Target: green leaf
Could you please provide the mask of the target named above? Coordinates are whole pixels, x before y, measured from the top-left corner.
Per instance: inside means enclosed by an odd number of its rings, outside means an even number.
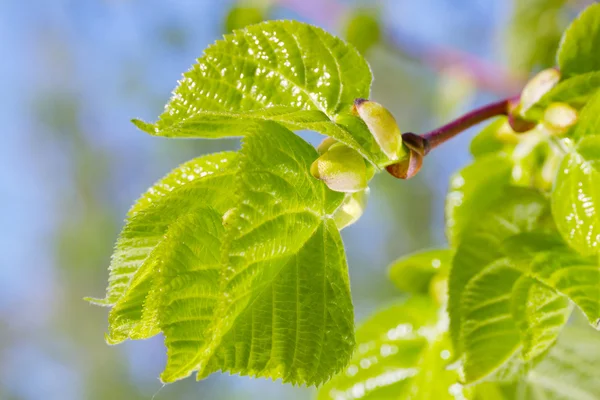
[[[514,70],[519,72],[554,66],[555,61],[555,53],[565,26],[565,14],[563,9],[568,0],[519,0],[511,3],[512,16],[508,25],[506,53]]]
[[[430,287],[430,283],[433,277],[438,274],[447,274],[453,254],[452,250],[427,250],[403,257],[393,263],[390,267],[389,272],[390,278],[395,285],[402,291],[409,293],[427,293]]]
[[[378,146],[365,124],[357,117],[351,114],[352,104],[356,98],[368,98],[372,77],[368,64],[354,48],[319,28],[295,21],[268,21],[239,30],[210,46],[190,71],[185,73],[164,112],[155,124],[133,121],[139,128],[151,134],[161,136],[214,138],[243,135],[248,120],[270,120],[279,122],[291,129],[310,129],[334,138],[356,150],[374,164],[381,166],[391,163]]]
[[[553,103],[559,102],[568,104],[578,109],[584,106],[600,87],[600,71],[596,71],[574,76],[560,82],[524,113],[525,118],[532,120],[538,120],[542,119],[545,109]]]
[[[490,123],[472,139],[470,146],[470,151],[473,157],[477,158],[502,151],[505,147],[505,143],[499,139],[497,133],[503,125],[507,123],[507,117],[497,117]]]
[[[436,306],[430,299],[423,297],[414,297],[403,303],[379,312],[357,329],[357,349],[349,364],[343,372],[335,376],[320,389],[318,395],[318,400],[335,399],[361,399],[365,400],[408,399],[447,399],[464,398],[462,385],[456,383],[458,379],[457,371],[446,369],[452,350],[449,340],[445,336],[445,325],[437,320],[438,314]]]
[[[453,175],[450,181],[450,185],[446,200],[445,210],[446,216],[446,235],[451,245],[456,247],[461,241],[461,237],[472,220],[476,220],[503,193],[510,182],[512,166],[512,162],[506,156],[495,154],[491,154],[479,158],[473,163]]]
[[[562,295],[549,287],[527,276],[521,276],[512,289],[512,314],[521,332],[522,356],[526,361],[531,361],[545,352],[554,344],[562,328],[567,322],[572,310],[568,297]]]
[[[581,111],[573,136],[580,138],[588,136],[600,135],[600,91],[597,91],[594,96],[592,96],[586,105]]]
[[[595,259],[567,253],[566,249],[551,250],[546,248],[546,251],[536,254],[526,268],[525,273],[567,297],[582,310],[588,319],[591,325],[599,330],[600,314],[600,267]]]
[[[382,35],[381,28],[378,16],[373,10],[367,9],[354,9],[349,17],[348,21],[345,28],[345,37],[348,42],[355,46],[358,51],[362,54],[364,54],[381,40]]]
[[[109,270],[109,285],[105,299],[89,299],[92,303],[114,307],[109,316],[110,327],[107,339],[110,343],[117,343],[129,338],[142,338],[149,337],[157,333],[156,326],[152,321],[144,319],[142,309],[152,285],[153,271],[158,260],[159,247],[165,240],[168,229],[182,216],[190,212],[199,205],[198,199],[202,199],[201,205],[210,205],[223,213],[233,205],[230,194],[234,186],[234,175],[237,170],[237,156],[234,152],[214,154],[194,159],[175,169],[146,192],[130,210],[129,218],[118,239]]]
[[[513,357],[518,356],[521,346],[521,338],[519,329],[511,314],[512,294],[513,287],[521,275],[511,264],[507,259],[501,259],[491,264],[470,280],[464,289],[461,311],[462,319],[460,336],[464,349],[464,362],[463,366],[465,382],[470,383],[476,382],[497,371],[505,365],[509,366],[510,371],[501,371],[502,379],[512,378],[516,372],[521,368],[510,362]]]
[[[552,210],[557,227],[559,231],[570,246],[585,255],[597,253],[600,240],[600,136],[588,136],[581,140],[575,150],[565,156],[559,170],[552,196]]]
[[[480,272],[470,278],[461,293],[459,310],[451,309],[451,318],[460,318],[460,330],[459,343],[464,353],[464,378],[467,383],[477,382],[492,375],[495,380],[514,379],[537,362],[555,342],[571,313],[570,300],[582,310],[594,326],[599,317],[600,307],[600,269],[594,260],[572,254],[562,241],[558,240],[556,234],[544,234],[536,232],[526,232],[503,238],[497,245],[499,250],[496,259],[482,268]],[[480,252],[492,252],[491,248],[481,247]],[[461,247],[467,246],[466,241],[457,251],[457,259],[461,253]],[[469,266],[467,264],[457,265],[456,259],[453,268]]]
[[[526,378],[528,389],[521,398],[525,399],[544,400],[548,399],[557,400],[568,400],[572,399],[585,400],[597,400],[600,392],[600,381],[597,377],[597,372],[600,368],[600,336],[593,330],[570,326],[564,329],[557,343],[549,353],[547,357],[532,370]]]
[[[242,4],[231,8],[228,12],[225,19],[224,28],[226,33],[230,33],[235,30],[245,28],[246,26],[259,23],[266,19],[266,11],[264,7],[245,5]]]
[[[223,264],[214,311],[201,335],[185,325],[186,314],[176,312],[173,317],[182,320],[181,328],[165,334],[169,353],[178,355],[177,363],[169,361],[161,377],[166,383],[182,378],[197,370],[199,379],[219,370],[239,374],[277,379],[298,384],[319,384],[343,367],[350,358],[354,344],[353,315],[346,264],[342,242],[331,215],[345,196],[328,190],[324,184],[311,176],[308,170],[317,153],[311,146],[280,125],[271,123],[257,126],[258,131],[246,137],[240,155],[240,163],[235,193],[240,200],[237,207],[226,215],[226,237],[221,254]],[[201,297],[206,292],[199,287],[196,291]],[[186,261],[183,265],[195,265]]]
[[[466,230],[452,262],[449,279],[449,295],[448,310],[450,317],[450,330],[454,345],[458,352],[462,352],[461,329],[463,322],[463,315],[462,308],[464,291],[470,280],[490,265],[507,256],[502,243],[509,238],[522,232],[529,232],[542,229],[549,215],[548,203],[544,196],[534,190],[514,187],[507,187],[501,196],[473,221]]]
[[[562,74],[566,78],[571,76],[600,70],[600,57],[598,57],[598,49],[600,49],[600,4],[595,3],[586,8],[572,23],[567,29],[563,35],[557,55],[557,61]]]

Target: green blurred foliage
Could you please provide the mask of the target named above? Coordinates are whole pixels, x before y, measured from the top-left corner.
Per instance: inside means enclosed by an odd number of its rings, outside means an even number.
[[[528,73],[533,69],[541,69],[551,67],[556,64],[555,56],[562,33],[571,20],[565,8],[569,0],[514,0],[511,19],[507,27],[506,48],[510,67],[517,71]]]
[[[375,45],[380,42],[382,35],[382,29],[378,14],[375,10],[366,8],[359,8],[351,11],[347,18],[344,30],[344,36],[347,41],[354,45],[361,54],[365,54]]]

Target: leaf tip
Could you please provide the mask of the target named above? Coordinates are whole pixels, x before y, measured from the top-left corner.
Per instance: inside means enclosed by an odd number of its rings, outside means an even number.
[[[108,307],[112,305],[113,304],[109,303],[107,299],[101,299],[90,297],[84,297],[83,300],[90,303],[94,305]]]
[[[149,134],[154,135],[157,133],[157,128],[154,124],[145,122],[139,119],[131,119],[131,122],[139,129]]]

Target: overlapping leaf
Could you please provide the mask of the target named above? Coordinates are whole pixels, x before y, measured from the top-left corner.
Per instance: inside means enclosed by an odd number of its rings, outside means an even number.
[[[600,4],[593,4],[588,7],[576,18],[565,32],[561,41],[560,47],[557,54],[557,62],[563,76],[566,77],[600,70],[600,57],[598,57],[598,49],[600,49]]]
[[[110,266],[109,286],[105,300],[91,300],[97,304],[113,306],[109,318],[109,334],[106,339],[111,343],[117,343],[129,338],[146,338],[158,333],[158,328],[152,315],[144,315],[143,306],[153,284],[153,272],[160,261],[161,253],[160,247],[168,238],[167,233],[170,227],[177,223],[179,218],[193,211],[198,207],[208,205],[223,213],[234,205],[230,194],[234,189],[234,175],[237,170],[237,155],[233,153],[218,153],[192,160],[177,168],[146,192],[131,209],[129,218],[117,242]]]
[[[215,313],[216,317],[204,333],[212,340],[198,352],[185,350],[185,331],[171,336],[171,351],[185,352],[192,362],[185,364],[190,368],[180,369],[168,365],[161,378],[166,381],[177,379],[197,369],[199,378],[219,370],[247,375],[268,377],[294,383],[317,384],[344,366],[351,354],[354,342],[352,307],[343,246],[331,214],[343,200],[342,194],[329,191],[323,183],[313,178],[308,171],[310,164],[316,157],[316,150],[283,127],[272,123],[270,128],[247,137],[240,154],[241,164],[237,182],[237,189],[241,202],[226,219],[228,234],[220,290],[221,299]]]
[[[229,136],[238,136],[244,132],[239,127],[251,120],[276,120],[292,129],[310,129],[335,138],[360,152],[365,158],[380,166],[391,162],[381,151],[365,124],[350,112],[355,98],[368,98],[372,77],[368,64],[354,48],[319,28],[295,21],[267,21],[237,31],[212,45],[191,69],[185,73],[164,112],[155,124],[134,121],[139,128],[153,135],[215,138]]]
[[[479,222],[471,224],[456,252],[450,276],[449,309],[453,339],[463,355],[464,378],[468,383],[477,382],[492,375],[496,381],[515,379],[533,365],[554,343],[571,312],[570,300],[584,312],[593,325],[600,316],[600,268],[595,260],[573,254],[555,234],[547,220],[549,210],[546,199],[532,191],[524,190],[511,193],[512,189],[498,200],[498,205],[479,215]]]
[[[462,307],[463,295],[465,288],[470,281],[487,266],[507,256],[503,250],[503,242],[510,237],[523,232],[529,232],[540,228],[541,223],[548,217],[549,209],[547,200],[540,194],[533,190],[509,187],[504,192],[494,203],[488,206],[488,210],[475,218],[462,239],[461,245],[457,248],[449,278],[449,299],[450,329],[455,345],[459,351],[462,351],[460,335],[463,318]]]
[[[492,204],[504,191],[510,182],[512,163],[505,155],[491,154],[479,158],[473,163],[453,175],[450,181],[450,185],[446,200],[445,210],[446,218],[446,235],[451,245],[455,246],[459,244],[462,234],[472,218],[476,218]]]
[[[161,377],[166,382],[177,380],[197,371],[199,379],[219,370],[247,375],[268,377],[300,384],[318,384],[343,367],[351,355],[354,342],[352,308],[343,245],[333,218],[334,212],[344,200],[343,194],[330,191],[324,184],[310,175],[309,167],[317,156],[316,150],[286,128],[273,122],[253,125],[254,133],[247,136],[240,154],[228,153],[201,158],[180,167],[149,190],[134,207],[117,247],[123,257],[114,259],[113,275],[120,285],[108,287],[112,306],[108,342],[117,343],[127,338],[138,339],[164,332],[168,358],[167,365]]]
[[[379,400],[392,399],[464,399],[463,387],[458,382],[458,372],[446,368],[452,354],[451,344],[445,335],[445,324],[439,322],[436,306],[430,299],[423,297],[413,297],[405,303],[391,307],[378,313],[362,325],[357,331],[357,350],[344,372],[336,376],[321,388],[318,396],[319,400],[364,399],[375,399]]]
[[[600,335],[592,330],[578,327],[568,327],[563,330],[556,346],[554,346],[545,359],[536,366],[527,376],[523,386],[524,390],[519,390],[520,395],[519,399],[548,400],[569,400],[573,399],[590,400],[597,400],[600,392],[600,382],[597,378],[597,372],[600,367]]]
[[[428,250],[409,255],[401,258],[393,263],[390,267],[389,272],[390,278],[396,286],[402,291],[409,293],[427,293],[430,289],[430,284],[433,277],[439,274],[444,276],[448,274],[453,253],[451,250],[444,249],[442,250]]]
[[[583,107],[589,100],[600,88],[600,70],[579,75],[576,75],[560,82],[524,113],[525,117],[532,120],[538,120],[542,119],[545,109],[553,103],[559,102],[568,104],[573,107],[579,109]]]
[[[559,170],[552,195],[552,210],[558,229],[569,244],[583,254],[594,254],[598,252],[600,241],[600,170],[600,136],[593,136],[600,133],[600,119],[597,119],[599,109],[587,107],[581,117],[581,121],[576,130],[583,137],[572,151],[565,156]],[[595,97],[600,100],[600,94]]]

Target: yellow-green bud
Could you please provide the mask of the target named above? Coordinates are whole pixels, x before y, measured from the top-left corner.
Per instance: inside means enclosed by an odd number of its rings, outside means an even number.
[[[431,280],[429,284],[429,293],[431,297],[435,300],[437,304],[442,305],[447,304],[448,294],[448,278],[446,274],[436,274]]]
[[[517,144],[521,140],[521,136],[515,132],[507,121],[499,127],[495,134],[496,138],[503,143],[508,144]]]
[[[520,99],[520,110],[522,114],[524,112],[541,99],[541,97],[556,85],[560,79],[560,72],[554,68],[550,68],[542,71],[537,74],[527,83],[522,91]]]
[[[552,132],[560,135],[566,133],[569,129],[572,126],[578,121],[578,115],[576,110],[567,104],[563,103],[552,103],[546,110],[543,118],[545,126]]]
[[[367,188],[367,169],[363,157],[356,151],[341,143],[337,143],[329,147],[330,148],[312,163],[310,170],[311,174],[316,178],[322,180],[331,190],[350,193],[360,191]]]
[[[331,146],[337,143],[337,142],[334,138],[328,137],[327,137],[319,144],[317,148],[317,152],[321,155],[325,153]]]
[[[354,103],[354,111],[366,124],[368,128],[383,152],[391,160],[398,160],[404,153],[402,145],[402,137],[401,132],[393,115],[383,106],[375,102],[363,99],[356,99]]]
[[[370,190],[367,188],[364,190],[346,195],[346,197],[343,202],[334,213],[333,216],[336,225],[340,230],[356,222],[362,215],[367,204]]]

